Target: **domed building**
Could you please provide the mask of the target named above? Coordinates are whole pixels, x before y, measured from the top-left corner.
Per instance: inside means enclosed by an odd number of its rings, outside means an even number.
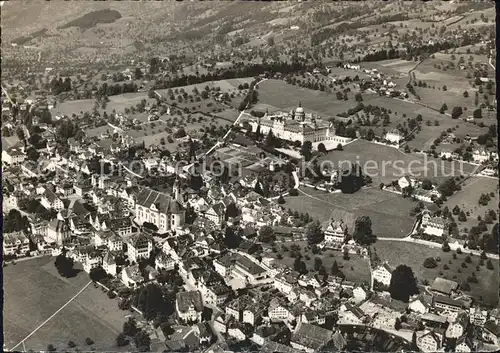
[[[298,141],[301,143],[308,141],[315,143],[330,141],[336,145],[339,143],[343,145],[353,140],[352,139],[335,135],[335,130],[330,122],[323,120],[318,116],[310,113],[306,114],[300,102],[298,106],[294,111],[293,109],[288,113],[278,111],[271,114],[266,113],[263,118],[255,118],[249,122],[252,127],[252,131],[256,132],[259,125],[261,134],[268,134],[271,130],[275,136],[281,139],[294,142]]]

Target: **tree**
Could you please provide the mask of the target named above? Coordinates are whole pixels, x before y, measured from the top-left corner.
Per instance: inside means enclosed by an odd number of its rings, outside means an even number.
[[[90,337],[86,337],[85,342],[87,345],[91,345],[95,343],[94,342]]]
[[[118,347],[122,347],[128,345],[129,343],[129,342],[126,338],[126,337],[123,333],[119,333],[116,339],[116,344]]]
[[[325,145],[323,143],[319,143],[321,144],[318,144],[318,151],[322,153],[327,153],[327,151]]]
[[[427,268],[433,268],[437,267],[437,262],[433,257],[429,257],[424,260],[423,266]]]
[[[272,130],[269,130],[268,135],[266,137],[264,142],[267,147],[275,147],[276,143],[276,138],[275,138],[273,133]]]
[[[311,159],[312,155],[312,142],[310,141],[305,141],[302,146],[301,149],[300,153],[303,157],[304,155],[305,160],[308,161]]]
[[[267,225],[264,225],[259,231],[259,238],[258,236],[259,241],[266,243],[274,242],[276,239],[273,228]]]
[[[135,334],[134,338],[134,342],[136,346],[140,352],[146,352],[150,350],[151,338],[150,340],[149,334],[145,331],[141,329]]]
[[[56,351],[57,349],[55,348],[53,344],[48,344],[47,349],[47,351],[52,352]]]
[[[452,119],[458,119],[463,113],[462,107],[457,106],[453,108],[451,116]]]
[[[418,347],[417,340],[417,336],[415,330],[412,335],[412,338],[410,350],[411,351],[415,352],[419,350]]]
[[[473,110],[473,118],[476,119],[481,119],[482,117],[482,110],[480,108]]]
[[[317,220],[315,220],[308,225],[306,231],[306,236],[309,244],[317,244],[324,240],[324,234],[322,230],[320,222]]]
[[[405,265],[399,265],[393,272],[391,278],[389,289],[392,298],[398,300],[408,303],[409,297],[413,295],[418,294],[417,282],[413,272],[411,268]]]
[[[395,327],[394,325],[395,330],[399,331],[400,330],[402,326],[401,325],[401,321],[399,317],[397,317],[395,321]]]
[[[78,271],[74,269],[74,263],[72,258],[66,257],[66,253],[62,252],[61,254],[57,256],[54,264],[60,275],[67,278],[74,277],[78,272]]]
[[[451,249],[448,243],[449,242],[444,241],[446,242],[443,242],[442,248],[443,252],[449,252]]]
[[[279,205],[280,204],[284,204],[285,202],[285,198],[284,200],[283,195],[280,195],[277,201]]]
[[[106,273],[102,267],[91,268],[89,275],[90,279],[95,282],[101,281],[102,279],[106,278]]]
[[[320,271],[320,270],[323,266],[323,264],[321,259],[322,258],[316,257],[314,261],[314,270],[316,271]]]
[[[135,70],[134,75],[136,80],[142,79],[143,75],[143,74],[140,68],[135,68]]]
[[[443,103],[442,107],[441,108],[442,111],[444,111],[448,110],[448,108],[446,104],[447,103]]]
[[[465,98],[468,98],[469,96],[469,94],[466,90],[463,94],[464,99]]]
[[[306,274],[307,272],[306,266],[304,262],[302,261],[300,256],[296,258],[294,262],[294,271],[295,271],[301,274]]]
[[[492,263],[491,259],[488,259],[486,263],[486,265],[487,269],[492,270],[494,269],[493,263]]]
[[[363,96],[362,98],[361,92],[360,94],[359,92],[355,94],[355,98],[356,102],[362,102],[363,100]]]
[[[268,36],[267,43],[269,46],[273,46],[275,44],[275,40],[273,36],[270,36],[269,38]]]
[[[467,220],[467,218],[463,210],[462,210],[459,215],[458,218],[459,221],[462,222],[466,222]]]
[[[356,219],[355,223],[355,227],[353,235],[353,239],[360,245],[371,245],[376,241],[376,237],[373,233],[372,228],[372,224],[371,219],[367,216],[361,216]]]
[[[459,215],[460,213],[460,209],[457,204],[452,210],[453,215]]]
[[[124,335],[132,337],[136,335],[137,329],[136,320],[131,317],[129,317],[129,320],[124,323],[123,326],[123,333]]]
[[[340,151],[344,150],[343,149],[343,147],[341,143],[338,144],[336,149]]]
[[[431,181],[428,179],[424,179],[422,182],[422,183],[421,187],[425,190],[431,190],[433,186]]]

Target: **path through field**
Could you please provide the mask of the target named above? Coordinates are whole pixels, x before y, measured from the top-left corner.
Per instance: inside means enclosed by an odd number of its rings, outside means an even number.
[[[82,293],[92,282],[93,281],[89,281],[82,289],[71,298],[53,314],[42,323],[34,330],[22,340],[17,344],[10,349],[10,351],[13,351],[25,341],[29,338],[45,325],[48,322],[53,318],[68,305]]]

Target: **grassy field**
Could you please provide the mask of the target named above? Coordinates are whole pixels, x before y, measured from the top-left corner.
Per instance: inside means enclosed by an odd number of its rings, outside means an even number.
[[[10,348],[19,342],[53,314],[72,297],[82,289],[89,281],[88,275],[82,271],[75,278],[65,279],[59,276],[53,264],[55,258],[49,257],[44,257],[8,265],[4,269],[5,283],[9,283],[4,288],[5,293],[4,312],[4,335],[6,348]],[[86,337],[90,337],[95,343],[93,347],[98,351],[109,350],[118,350],[114,342],[117,335],[121,330],[127,312],[123,312],[118,309],[116,300],[109,299],[106,294],[90,285],[72,302],[28,339],[25,343],[27,349],[32,349],[36,351],[45,350],[48,344],[52,344],[59,350],[67,350],[67,342],[72,339],[82,350],[91,350],[84,342]]]
[[[291,197],[286,197],[284,207],[301,212],[307,212],[323,222],[332,218],[337,219],[342,219],[348,227],[349,233],[353,233],[355,219],[360,216],[365,215],[371,217],[373,232],[379,237],[405,237],[410,231],[415,220],[409,216],[410,209],[416,205],[413,202],[398,195],[374,187],[361,190],[353,194],[340,194],[342,193],[329,194],[309,188],[303,188],[302,190],[311,196],[302,195]]]
[[[498,189],[498,180],[492,178],[478,177],[473,177],[465,182],[462,186],[462,190],[454,195],[450,196],[445,204],[450,210],[457,206],[465,212],[470,212],[470,216],[468,217],[466,222],[458,222],[460,229],[466,228],[469,229],[473,226],[477,226],[478,222],[477,217],[480,216],[484,218],[485,212],[491,209],[496,210],[498,209],[499,202]],[[479,197],[483,193],[489,194],[490,192],[494,192],[495,196],[491,198],[487,206],[482,206],[478,204]]]
[[[53,116],[60,115],[65,115],[71,117],[73,113],[78,114],[92,111],[94,107],[95,103],[95,99],[86,99],[82,100],[69,100],[62,103],[58,103],[55,108],[50,111]]]
[[[295,244],[301,246],[302,260],[305,262],[307,270],[314,271],[314,262],[316,257],[320,258],[327,272],[329,275],[333,264],[335,260],[346,276],[346,279],[358,283],[365,281],[368,283],[370,282],[370,273],[368,259],[366,259],[361,256],[354,254],[350,255],[350,260],[344,260],[342,252],[329,250],[318,255],[314,255],[309,251],[303,250],[307,247],[307,242],[287,242],[286,245],[289,249],[291,244]],[[292,268],[294,263],[295,259],[291,257],[289,252],[282,251],[280,243],[277,245],[278,251],[277,253],[269,252],[266,256],[275,258],[277,262]],[[276,259],[279,252],[284,257],[281,259]],[[305,255],[309,256],[309,259],[306,259]]]
[[[340,101],[332,94],[324,92],[312,90],[289,84],[281,80],[270,79],[260,83],[258,87],[259,101],[253,109],[263,111],[267,108],[270,112],[277,110],[289,111],[296,108],[300,101],[306,113],[313,112],[325,118],[333,117],[338,114],[346,111],[357,104],[352,97],[347,101]]]
[[[484,266],[480,266],[480,270],[476,271],[479,260],[479,256],[472,256],[472,264],[467,264],[467,268],[462,268],[461,263],[465,260],[466,254],[457,255],[457,259],[453,261],[452,252],[445,253],[439,248],[428,247],[424,245],[401,242],[379,241],[374,246],[377,254],[382,261],[388,261],[391,266],[396,267],[400,264],[404,264],[411,267],[415,275],[419,281],[427,279],[431,284],[436,277],[441,276],[462,283],[475,271],[480,283],[470,283],[472,290],[469,294],[477,300],[487,305],[496,307],[498,304],[498,290],[499,286],[498,275],[498,261],[492,261],[495,267],[495,270],[489,270]],[[423,267],[423,261],[428,257],[441,258],[438,267],[430,269]],[[449,267],[448,271],[443,269],[445,263]],[[444,275],[439,275],[441,271]]]
[[[447,177],[457,175],[470,173],[475,168],[468,164],[461,164],[458,162],[451,162],[443,161],[418,154],[406,154],[395,148],[383,145],[373,143],[363,140],[358,140],[344,147],[343,151],[332,151],[319,158],[320,161],[329,160],[336,166],[342,166],[343,161],[357,162],[363,170],[363,174],[371,176],[373,181],[373,185],[377,186],[381,183],[386,184],[398,179],[407,173],[411,172],[414,177],[422,179],[427,178],[432,180],[439,181]]]

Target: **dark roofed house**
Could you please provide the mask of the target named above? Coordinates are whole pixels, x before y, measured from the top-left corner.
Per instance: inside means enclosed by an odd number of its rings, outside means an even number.
[[[305,351],[309,353],[320,350],[332,339],[333,332],[315,325],[308,324],[300,322],[297,326],[295,330],[292,335],[290,343],[293,348]]]
[[[453,299],[449,297],[440,295],[436,295],[434,298],[433,304],[434,308],[441,309],[445,311],[448,311],[457,312],[467,308],[469,306],[468,303],[464,302],[465,301]]]
[[[201,321],[201,315],[204,309],[201,293],[198,291],[189,291],[187,292],[181,292],[177,293],[176,300],[176,311],[180,319],[189,322],[196,322]]]

